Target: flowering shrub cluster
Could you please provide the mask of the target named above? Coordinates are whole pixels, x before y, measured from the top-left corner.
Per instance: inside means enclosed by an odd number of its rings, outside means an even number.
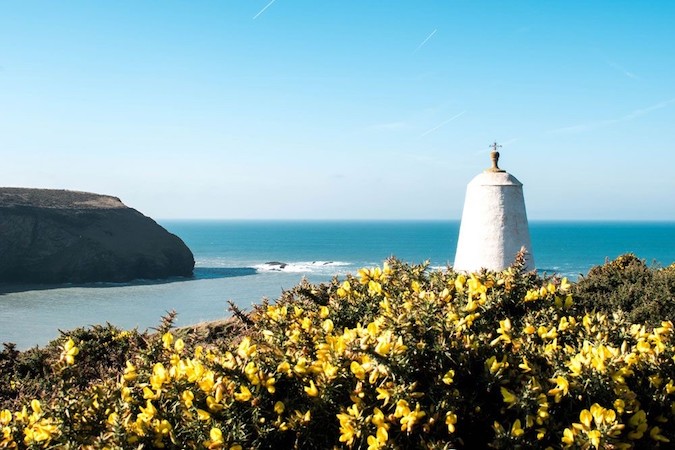
[[[107,337],[105,351],[71,333],[63,336],[40,361],[49,390],[7,388],[0,403],[0,448],[197,448],[220,449],[277,448],[355,448],[371,450],[397,448],[536,448],[615,449],[671,447],[675,441],[675,331],[670,320],[654,326],[629,322],[622,312],[592,311],[575,303],[573,283],[556,277],[543,278],[523,271],[522,259],[506,271],[459,274],[452,271],[429,271],[425,265],[407,265],[393,259],[378,267],[361,269],[358,274],[318,286],[302,283],[272,304],[265,302],[244,317],[233,335],[205,343],[171,327],[169,317],[155,336],[100,326],[98,333]],[[23,382],[8,371],[21,359],[7,349],[0,357],[0,378],[9,385]],[[95,351],[109,363],[95,375],[84,361]],[[116,347],[125,348],[123,359]]]
[[[675,321],[675,263],[663,269],[655,270],[647,266],[644,261],[631,254],[625,254],[603,265],[592,268],[586,276],[581,278],[574,286],[574,292],[575,302],[580,306],[592,309],[599,309],[607,311],[623,311],[629,321],[636,323],[646,323],[657,327],[661,321],[668,320]]]

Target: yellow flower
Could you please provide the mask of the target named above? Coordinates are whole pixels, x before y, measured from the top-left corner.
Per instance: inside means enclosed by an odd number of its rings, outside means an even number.
[[[504,356],[501,362],[497,360],[495,356],[491,356],[486,362],[486,366],[489,370],[491,374],[495,374],[501,370],[507,368],[509,365],[506,360],[506,356]]]
[[[347,409],[347,414],[343,413],[337,414],[340,426],[340,434],[339,441],[347,444],[348,445],[352,445],[356,437],[360,436],[360,430],[358,430],[354,427],[355,419],[360,417],[361,413],[355,404],[348,408]]]
[[[383,406],[387,405],[391,398],[391,392],[388,390],[384,388],[379,388],[379,386],[376,390],[378,394],[376,398],[379,400],[384,400]]]
[[[469,300],[463,310],[470,313],[476,310],[479,306],[480,305],[479,302],[472,300],[474,299],[469,299]]]
[[[149,398],[146,402],[146,407],[140,407],[141,413],[138,414],[138,418],[144,422],[147,423],[154,418],[157,413],[157,410]]]
[[[537,440],[541,440],[545,438],[543,437],[546,437],[547,429],[545,428],[538,428],[536,429],[537,435],[536,433]],[[547,447],[547,449],[545,450],[553,450],[552,447]]]
[[[393,353],[397,355],[399,355],[405,352],[408,348],[407,346],[403,344],[403,341],[402,336],[399,336],[395,342],[393,344]]]
[[[273,305],[268,305],[265,315],[275,322],[279,322],[287,316],[287,306],[280,307]]]
[[[382,427],[388,430],[389,426],[385,421],[385,417],[384,414],[379,408],[375,407],[374,409],[373,407],[373,414],[371,418],[371,423],[372,423],[379,428]]]
[[[165,349],[170,350],[173,343],[174,339],[173,335],[169,332],[166,332],[161,338]]]
[[[29,446],[33,443],[44,443],[43,446],[52,439],[54,435],[58,434],[58,428],[47,420],[44,419],[32,424],[31,426],[24,429],[24,443]]]
[[[115,426],[118,422],[119,418],[119,415],[115,412],[113,412],[109,414],[107,420],[106,419],[107,424],[111,426]]]
[[[566,293],[571,288],[571,284],[568,282],[568,278],[566,277],[564,277],[561,281],[559,288],[561,292]]]
[[[375,348],[375,352],[381,356],[386,356],[390,351],[392,347],[391,341],[386,337],[390,336],[383,335],[378,338],[378,342]],[[390,334],[389,330],[386,332]]]
[[[358,433],[351,422],[347,422],[343,423],[340,419],[340,434],[339,441],[348,444],[346,445],[351,445]],[[338,415],[339,420],[341,415]]]
[[[184,340],[180,338],[178,339],[177,339],[174,345],[174,348],[177,353],[181,353],[183,350],[185,346]]]
[[[307,363],[308,363],[307,359],[304,357],[300,357],[297,362],[293,369],[294,372],[299,375],[305,375],[308,371]]]
[[[366,379],[365,378],[365,369],[356,361],[352,361],[350,365],[350,369],[353,374],[360,380]]]
[[[153,427],[155,432],[160,435],[168,435],[170,434],[172,430],[172,426],[171,425],[166,419],[162,419],[161,421],[156,421],[156,422]]]
[[[349,282],[350,281],[344,281],[340,287],[339,289],[338,287],[337,293],[338,297],[343,298],[348,296],[351,292],[351,286]]]
[[[589,410],[585,409],[583,410],[582,410],[579,417],[581,422],[587,430],[588,429],[589,429],[591,425],[593,418],[593,416]]]
[[[244,372],[251,384],[255,386],[260,384],[259,370],[254,361],[249,361],[244,368]]]
[[[214,379],[215,375],[213,371],[207,370],[203,375],[201,379],[197,381],[197,383],[201,390],[205,393],[210,393],[213,388],[215,383]]]
[[[636,440],[642,438],[644,434],[648,427],[647,421],[646,414],[644,410],[639,410],[631,416],[628,423],[632,429],[634,430],[628,433],[628,438]]]
[[[574,443],[575,439],[575,434],[574,430],[566,427],[563,433],[562,441],[565,445],[570,446]]]
[[[316,397],[320,394],[313,380],[310,380],[310,386],[305,386],[304,389],[308,396],[312,397]]]
[[[382,287],[380,283],[372,280],[368,282],[368,291],[369,295],[373,296],[377,295],[382,294]]]
[[[210,396],[208,396],[206,400],[207,406],[209,410],[213,412],[217,412],[223,409],[224,405],[220,404],[214,397]]]
[[[35,414],[39,415],[42,414],[42,408],[39,400],[35,399],[34,399],[32,400],[31,401],[31,408]]]
[[[284,361],[278,365],[277,368],[277,372],[281,373],[282,374],[287,374],[287,375],[291,373],[290,368],[290,364],[286,361]]]
[[[257,349],[257,345],[251,345],[250,337],[246,336],[242,340],[238,347],[237,352],[238,356],[243,359],[247,359],[255,354]]]
[[[504,387],[501,387],[500,390],[503,397],[504,402],[509,404],[513,404],[517,401],[517,397],[510,391]]]
[[[186,408],[191,408],[193,405],[194,396],[193,392],[189,391],[190,390],[186,390],[181,394],[181,398]]]
[[[367,441],[369,445],[369,448],[380,448],[386,444],[389,438],[388,433],[389,424],[386,423],[384,415],[380,409],[376,407],[373,411],[374,413],[371,419],[371,421],[377,428],[376,434],[373,437],[372,435],[368,437]]]
[[[388,440],[388,434],[387,427],[383,426],[378,426],[376,434],[377,441],[383,444],[387,442]]]
[[[457,422],[457,416],[455,413],[449,412],[446,415],[445,424],[447,425],[449,434],[450,433],[454,433],[456,428],[455,425]]]
[[[522,369],[526,373],[531,371],[532,370],[526,357],[524,356],[522,357],[523,361],[518,367]]]
[[[448,303],[452,298],[450,291],[448,288],[444,288],[442,292],[441,292],[439,296],[441,301]]]
[[[497,344],[501,341],[504,341],[506,344],[511,342],[510,332],[512,327],[511,324],[510,319],[504,319],[506,320],[499,321],[500,327],[496,330],[500,335],[490,343],[491,347]]]
[[[281,415],[284,411],[285,410],[285,406],[283,402],[279,401],[277,401],[274,406],[274,410],[277,415]]]
[[[559,403],[562,397],[568,394],[569,390],[569,383],[563,376],[558,376],[558,377],[550,379],[551,382],[556,383],[556,387],[549,390],[547,395],[551,395],[555,397],[555,402]]]
[[[275,388],[276,379],[273,377],[265,376],[262,382],[262,385],[266,388],[268,392],[272,394],[276,392],[276,386]]]
[[[466,281],[466,276],[462,274],[460,274],[455,280],[454,284],[457,291],[462,292]]]
[[[245,402],[249,401],[252,395],[250,391],[247,387],[242,385],[240,388],[239,392],[234,394],[235,400],[242,402]]]
[[[525,303],[526,302],[538,300],[540,296],[539,290],[535,289],[533,290],[528,290],[524,298]]]
[[[212,449],[218,449],[223,447],[224,443],[222,432],[219,428],[212,428],[209,434],[210,440],[205,442],[204,444],[207,448]]]
[[[650,431],[650,438],[658,442],[670,442],[670,440],[661,434],[661,430],[658,426],[654,426]]]
[[[549,331],[545,326],[540,326],[537,330],[537,334],[543,339],[553,339],[557,337],[557,329],[554,325]]]
[[[160,392],[156,392],[151,389],[147,386],[145,386],[142,391],[143,395],[143,398],[146,399],[154,400],[159,398]]]
[[[11,422],[12,416],[11,412],[9,410],[5,409],[0,412],[0,425],[6,426],[7,425]]]
[[[331,319],[327,319],[323,321],[322,325],[322,329],[323,329],[325,333],[330,333],[333,331],[334,327],[333,321]]]
[[[136,367],[129,361],[126,361],[126,366],[124,370],[123,379],[127,381],[134,381],[137,377]]]
[[[447,371],[443,377],[442,380],[446,385],[449,385],[453,383],[455,374],[455,371],[451,369],[452,370]]]
[[[62,349],[61,357],[60,359],[65,361],[68,366],[74,364],[74,358],[78,355],[79,351],[78,347],[75,346],[75,343],[72,338],[69,338],[63,346]]]
[[[602,435],[600,430],[595,429],[587,432],[587,436],[592,446],[599,450],[600,446],[600,442]]]
[[[376,436],[370,435],[369,435],[367,439],[367,443],[368,445],[367,450],[377,450],[383,447],[386,442],[380,442]]]
[[[521,426],[521,422],[520,419],[516,419],[511,428],[510,434],[515,437],[519,437],[523,435],[524,431]]]
[[[418,402],[414,410],[407,409],[408,412],[402,416],[400,420],[401,426],[401,431],[407,432],[411,432],[413,427],[418,421],[420,419],[427,415],[425,412],[420,410],[420,406]],[[407,405],[406,403],[406,409]]]
[[[162,363],[156,363],[153,367],[153,374],[150,378],[150,383],[153,389],[157,390],[161,389],[163,384],[168,381],[169,375]]]
[[[123,402],[127,403],[131,402],[132,398],[131,393],[131,389],[125,386],[120,390],[120,396]]]

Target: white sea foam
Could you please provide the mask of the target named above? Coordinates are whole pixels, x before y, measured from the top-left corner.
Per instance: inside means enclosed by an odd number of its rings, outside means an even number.
[[[210,268],[217,268],[234,267],[238,265],[224,258],[214,257],[207,257],[205,258],[195,258],[195,267]]]
[[[258,264],[253,266],[259,272],[275,272],[298,273],[329,273],[340,274],[344,270],[338,269],[341,267],[350,267],[353,265],[347,262],[335,261],[313,261],[309,262],[292,262],[288,263],[284,262],[267,262],[262,264]]]

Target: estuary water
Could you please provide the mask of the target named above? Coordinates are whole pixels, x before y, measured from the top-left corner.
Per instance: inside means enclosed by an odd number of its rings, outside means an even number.
[[[273,301],[285,289],[293,287],[304,277],[313,282],[321,282],[356,271],[361,267],[379,265],[391,255],[410,263],[430,262],[431,266],[441,268],[453,263],[459,228],[459,221],[159,221],[162,226],[182,238],[194,253],[196,265],[194,278],[159,282],[141,281],[124,284],[95,283],[82,286],[65,285],[44,287],[29,286],[0,294],[0,342],[14,342],[20,350],[44,344],[59,336],[59,331],[108,322],[120,327],[144,329],[158,325],[162,315],[171,310],[178,311],[177,326],[222,318],[229,315],[227,301],[231,300],[242,309],[248,309],[265,297]],[[574,279],[587,273],[590,268],[624,253],[632,252],[650,264],[665,266],[675,262],[675,222],[534,222],[529,223],[536,269],[549,274],[556,273]]]

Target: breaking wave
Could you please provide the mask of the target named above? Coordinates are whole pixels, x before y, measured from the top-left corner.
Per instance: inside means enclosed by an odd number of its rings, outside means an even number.
[[[272,261],[252,266],[259,272],[275,272],[298,273],[313,273],[336,274],[346,273],[346,268],[353,270],[354,267],[351,263],[338,261],[322,261],[300,262],[292,262],[288,263],[284,262]]]

